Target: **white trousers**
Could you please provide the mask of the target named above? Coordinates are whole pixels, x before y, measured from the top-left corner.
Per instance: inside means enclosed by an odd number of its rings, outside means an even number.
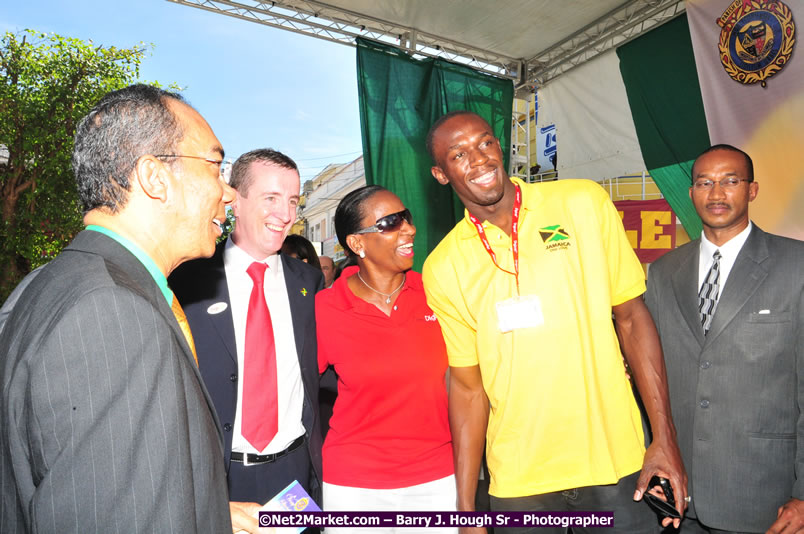
[[[380,512],[413,511],[455,511],[457,499],[456,484],[454,474],[444,478],[430,482],[409,487],[393,489],[371,489],[352,487],[323,483],[323,502],[325,511],[365,511]],[[428,534],[442,533],[447,534],[458,534],[458,528],[395,527],[391,528],[354,528],[330,527],[325,530],[326,534],[345,534],[349,533],[370,534],[413,534],[417,533]]]

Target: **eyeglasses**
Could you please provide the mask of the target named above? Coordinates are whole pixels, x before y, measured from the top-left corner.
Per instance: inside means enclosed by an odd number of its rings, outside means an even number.
[[[354,234],[377,233],[381,233],[399,230],[404,220],[409,224],[413,224],[412,216],[408,208],[401,211],[387,215],[378,219],[375,224],[366,228],[354,232]]]
[[[712,189],[715,184],[719,184],[722,189],[730,190],[736,188],[742,181],[751,182],[747,179],[729,178],[724,178],[724,179],[717,181],[707,179],[701,180],[696,180],[693,184],[693,188],[700,191],[707,191]]]
[[[217,160],[198,156],[180,155],[154,155],[154,157],[161,158],[185,158],[202,160],[218,166],[219,172],[219,176],[227,185],[229,181],[229,170],[231,166],[231,161]]]

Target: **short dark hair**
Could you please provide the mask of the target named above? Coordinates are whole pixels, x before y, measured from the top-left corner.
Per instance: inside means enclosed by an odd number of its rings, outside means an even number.
[[[364,203],[371,197],[377,193],[389,190],[379,185],[367,185],[354,190],[347,194],[339,203],[336,209],[334,220],[337,238],[347,255],[355,255],[354,251],[351,250],[346,241],[346,237],[361,229],[362,220],[365,216]]]
[[[754,168],[752,159],[746,152],[728,144],[717,144],[710,147],[704,151],[696,158],[691,171],[691,182],[695,182],[695,166],[700,158],[709,153],[722,150],[725,151],[730,151],[742,155],[745,160],[747,173],[747,179],[749,183],[754,181]]]
[[[131,186],[129,179],[140,157],[147,154],[169,154],[174,152],[184,133],[182,126],[167,105],[168,99],[185,102],[179,94],[166,91],[150,85],[136,84],[109,93],[102,98],[79,123],[76,129],[72,163],[83,213],[98,208],[106,208],[115,214],[125,206]]]
[[[438,118],[428,131],[426,138],[426,148],[433,162],[437,163],[435,155],[433,151],[433,139],[436,131],[446,121],[454,117],[464,115],[473,115],[485,121],[485,119],[476,113],[466,110],[456,110],[447,113]]]
[[[276,165],[280,167],[298,171],[297,164],[288,156],[278,151],[268,148],[262,148],[247,152],[239,157],[234,163],[232,167],[229,185],[245,197],[254,179],[249,171],[252,164],[256,162],[261,162]]]
[[[294,255],[301,260],[307,260],[307,263],[319,269],[321,268],[319,258],[315,249],[311,242],[301,235],[293,234],[289,234],[285,239],[281,248],[281,253],[289,255]]]

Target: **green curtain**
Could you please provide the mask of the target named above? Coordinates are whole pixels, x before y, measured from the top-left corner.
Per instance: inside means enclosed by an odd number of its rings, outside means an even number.
[[[688,192],[691,182],[691,167],[695,157],[711,145],[709,137],[686,14],[653,30],[617,49],[621,71],[644,162],[661,191],[685,228],[691,239],[698,238],[702,228],[701,222],[689,198]]]
[[[691,172],[694,159],[680,163],[651,169],[650,173],[670,205],[679,218],[690,239],[696,239],[702,231],[702,223],[689,198],[689,188],[691,177]],[[684,214],[683,220],[680,213]]]
[[[469,110],[477,113],[488,121],[504,148],[506,167],[508,163],[511,130],[513,95],[513,81],[482,74],[469,68],[437,59],[415,60],[399,49],[364,39],[357,39],[357,66],[359,105],[366,183],[382,185],[395,193],[412,212],[417,229],[414,270],[420,271],[426,256],[463,215],[463,208],[450,187],[437,184],[430,172],[432,162],[426,150],[425,139],[430,126],[443,114],[455,110]]]

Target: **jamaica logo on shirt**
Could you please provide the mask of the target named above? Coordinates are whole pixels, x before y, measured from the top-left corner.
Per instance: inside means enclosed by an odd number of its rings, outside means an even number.
[[[560,224],[556,224],[540,228],[539,233],[543,241],[547,245],[546,250],[564,249],[570,247],[570,235],[566,230],[562,228]]]
[[[547,243],[559,241],[569,239],[569,234],[562,228],[560,224],[539,228],[539,232],[544,242]]]

